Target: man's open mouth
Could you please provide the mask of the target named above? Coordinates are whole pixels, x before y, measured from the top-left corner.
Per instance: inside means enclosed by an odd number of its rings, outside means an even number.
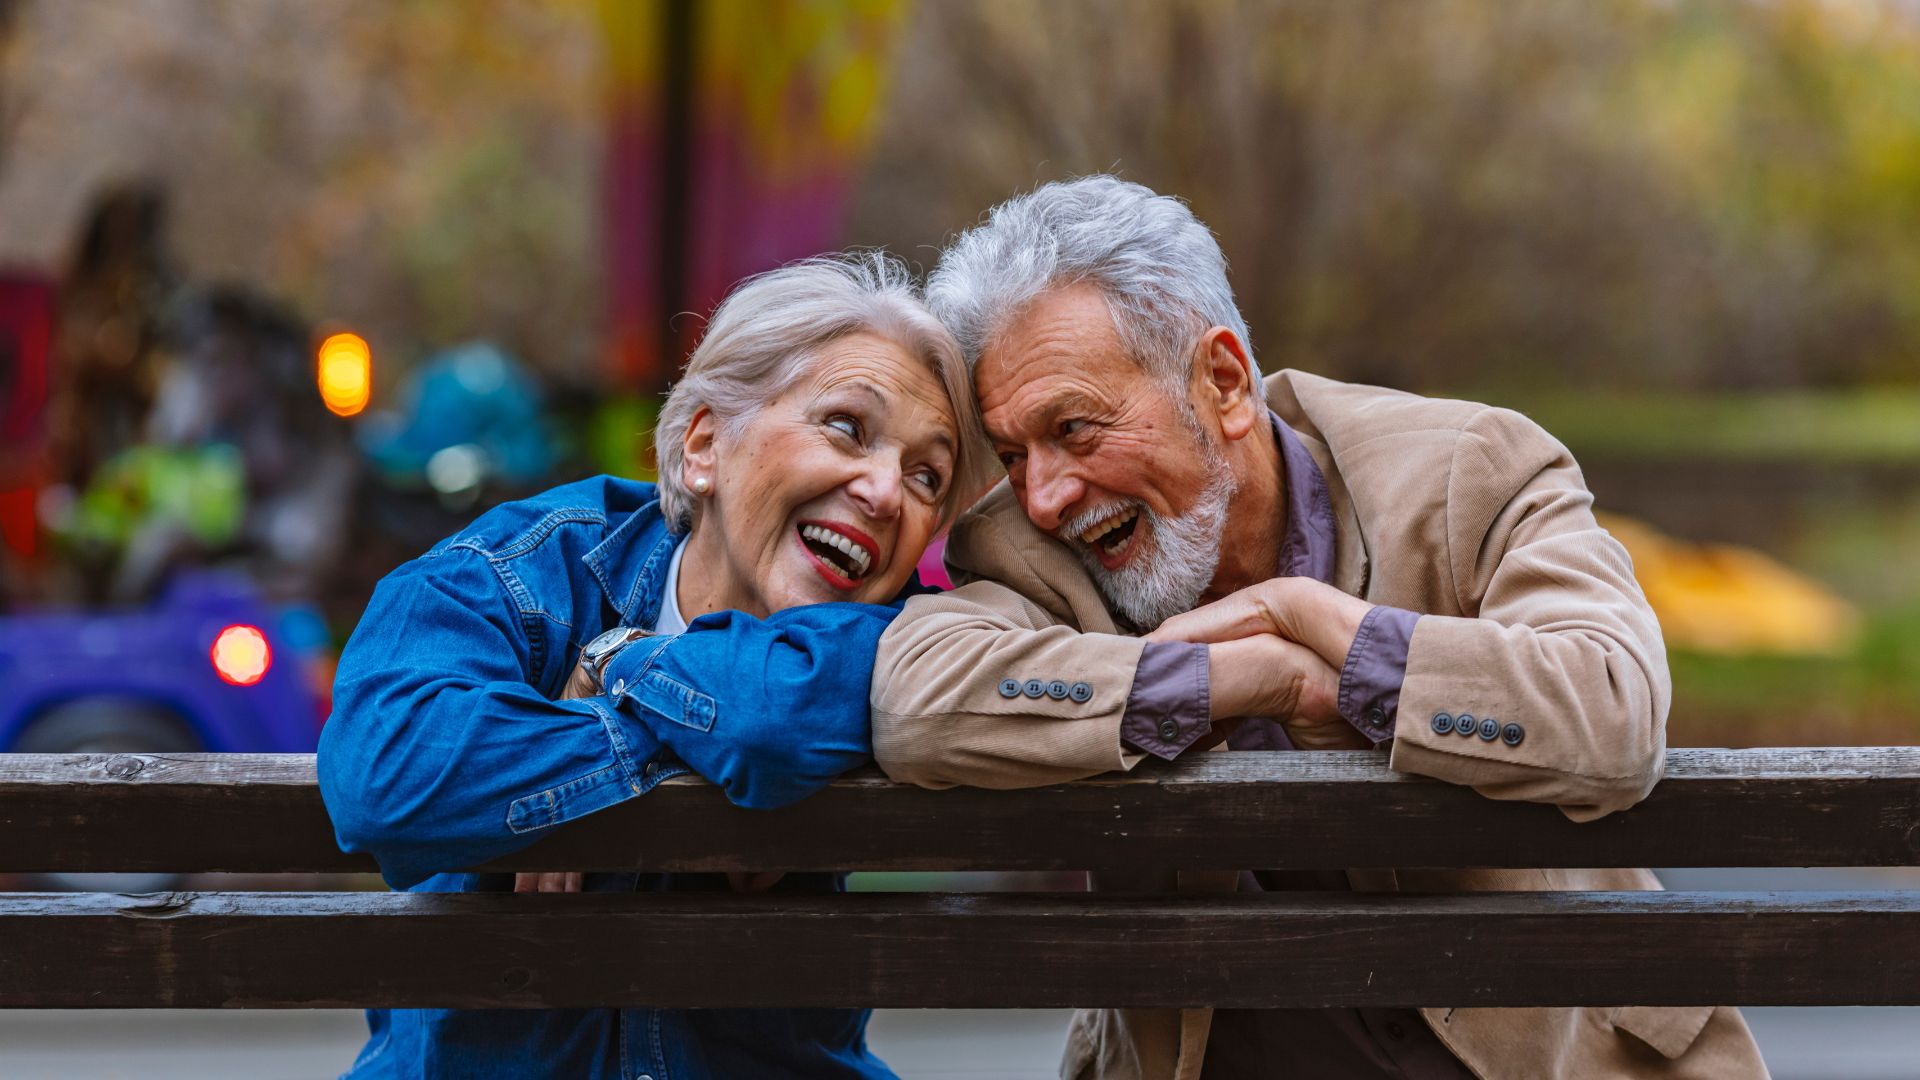
[[[803,522],[796,530],[805,549],[814,556],[828,581],[840,588],[850,588],[863,580],[872,566],[873,556],[868,544],[821,524]]]
[[[1129,547],[1136,531],[1141,509],[1136,505],[1119,510],[1079,533],[1079,540],[1095,549],[1105,560],[1111,561],[1123,555]]]

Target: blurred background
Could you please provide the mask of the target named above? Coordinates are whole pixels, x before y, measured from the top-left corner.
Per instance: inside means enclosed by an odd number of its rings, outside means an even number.
[[[1906,0],[1006,0],[0,0],[0,750],[184,749],[310,751],[326,711],[332,660],[377,578],[491,504],[598,470],[647,476],[653,404],[717,298],[739,277],[824,249],[881,244],[927,268],[944,240],[1006,196],[1050,179],[1109,170],[1187,199],[1220,236],[1261,364],[1509,405],[1533,415],[1572,447],[1661,616],[1674,656],[1674,745],[1904,744],[1920,727],[1920,351],[1920,5]],[[288,1017],[73,1017],[69,1028],[0,1013],[0,1073],[169,1076],[148,1045],[289,1047]],[[1755,1025],[1780,1076],[1920,1076],[1920,1023],[1901,1010],[1756,1011]],[[1013,1047],[1002,1076],[1050,1074],[1057,1016],[895,1014],[877,1029],[940,1076],[944,1039]],[[358,1020],[316,1013],[318,1056],[273,1075],[319,1075],[346,1065]],[[117,1065],[97,1032],[112,1029],[140,1053]],[[236,1053],[233,1075],[264,1075],[259,1054]]]

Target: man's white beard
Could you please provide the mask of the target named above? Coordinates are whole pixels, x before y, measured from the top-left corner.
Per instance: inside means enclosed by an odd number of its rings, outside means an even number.
[[[1207,456],[1208,483],[1189,511],[1174,518],[1161,518],[1143,503],[1138,504],[1151,546],[1115,571],[1102,566],[1090,544],[1071,542],[1109,605],[1142,631],[1151,631],[1172,616],[1192,610],[1216,575],[1230,501],[1238,486],[1229,465],[1212,447],[1202,444]]]

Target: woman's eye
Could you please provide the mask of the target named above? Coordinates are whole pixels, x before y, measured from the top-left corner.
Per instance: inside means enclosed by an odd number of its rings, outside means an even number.
[[[860,427],[858,421],[845,415],[836,415],[826,419],[826,426],[830,427],[857,441],[860,436]]]
[[[922,469],[915,472],[915,479],[931,494],[937,494],[942,488],[944,479],[938,471],[931,469]]]

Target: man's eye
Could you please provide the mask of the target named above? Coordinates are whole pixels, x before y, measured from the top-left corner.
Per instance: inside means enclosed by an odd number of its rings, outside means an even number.
[[[857,420],[851,417],[843,415],[835,415],[826,419],[826,426],[841,432],[851,439],[858,441],[860,437],[860,426]]]
[[[1003,451],[998,454],[999,461],[1006,470],[1011,471],[1020,463],[1024,456],[1021,452],[1014,451]]]
[[[1087,421],[1080,419],[1069,419],[1061,422],[1059,426],[1062,436],[1071,436],[1083,430],[1087,425]]]

